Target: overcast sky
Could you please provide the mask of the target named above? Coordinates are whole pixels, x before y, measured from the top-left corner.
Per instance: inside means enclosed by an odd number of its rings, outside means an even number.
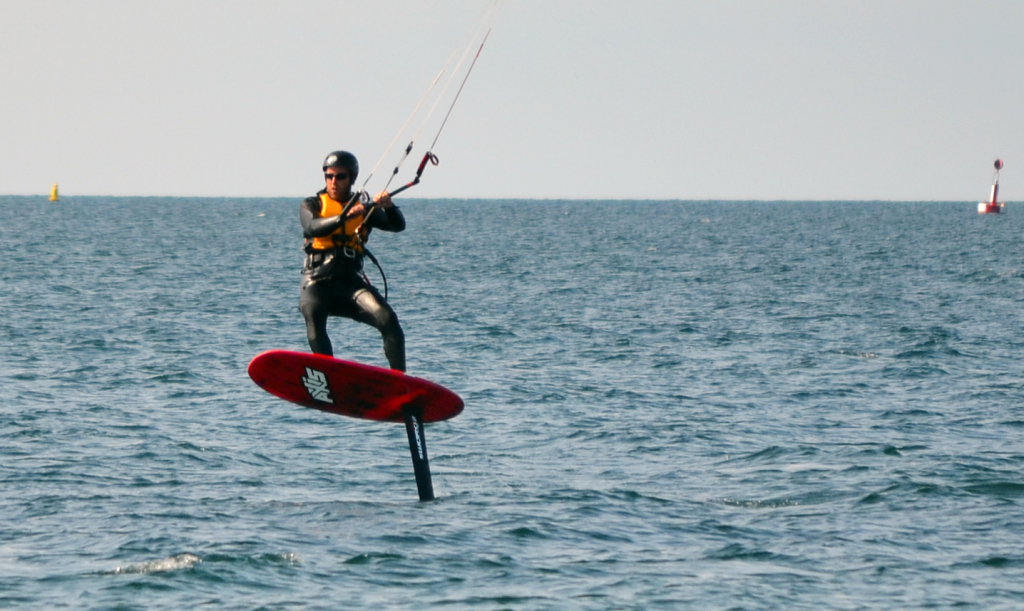
[[[1006,160],[1000,187],[1006,200],[1024,199],[1024,2],[972,0],[704,1],[500,0],[491,35],[434,151],[442,161],[409,196],[508,198],[980,200],[987,196],[996,156]],[[461,50],[490,0],[101,1],[0,0],[0,194],[45,194],[56,180],[66,195],[305,196],[322,187],[320,164],[327,152],[341,147],[359,155],[364,176],[381,156],[449,56]],[[422,134],[399,179],[408,180],[447,107]]]

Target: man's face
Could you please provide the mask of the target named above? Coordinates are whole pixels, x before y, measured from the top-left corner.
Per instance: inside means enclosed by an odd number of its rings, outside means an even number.
[[[325,174],[325,184],[328,195],[333,199],[340,202],[348,199],[350,195],[351,177],[347,168],[343,167],[330,167],[324,170]]]

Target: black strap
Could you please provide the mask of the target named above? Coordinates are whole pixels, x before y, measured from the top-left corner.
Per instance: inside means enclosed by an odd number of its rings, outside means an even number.
[[[381,266],[375,256],[364,246],[363,249],[364,253],[374,264],[379,271],[382,277],[384,288],[384,298],[387,302],[388,294],[388,286],[386,276]]]

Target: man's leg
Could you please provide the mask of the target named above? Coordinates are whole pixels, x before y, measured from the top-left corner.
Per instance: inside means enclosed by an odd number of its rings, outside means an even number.
[[[404,332],[401,327],[396,314],[390,306],[374,288],[368,287],[357,290],[353,296],[353,300],[358,310],[357,320],[370,325],[378,329],[382,335],[385,355],[392,369],[404,372],[406,368]]]
[[[329,292],[324,285],[317,283],[304,285],[301,291],[299,308],[305,320],[308,343],[313,353],[333,356],[332,344],[327,333],[328,303]]]

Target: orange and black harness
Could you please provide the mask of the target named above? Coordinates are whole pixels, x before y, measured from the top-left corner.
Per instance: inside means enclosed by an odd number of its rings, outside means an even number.
[[[370,229],[364,222],[368,216],[366,208],[361,202],[356,202],[346,213],[346,221],[328,236],[315,237],[308,241],[308,247],[314,250],[326,250],[340,248],[344,250],[346,256],[352,258],[366,253],[365,243],[369,237]],[[343,205],[333,199],[326,193],[320,193],[321,208],[320,213],[321,218],[327,218],[341,215],[343,211]]]
[[[357,272],[369,283],[368,279],[362,271],[362,260],[364,256],[370,259],[379,270],[383,280],[385,301],[388,293],[387,279],[378,261],[365,245],[372,228],[366,223],[376,207],[367,207],[357,193],[352,201],[345,205],[333,199],[325,192],[319,194],[321,206],[320,211],[321,218],[328,218],[345,214],[345,222],[328,235],[307,239],[304,250],[316,260],[324,261],[333,256],[342,256],[352,261]]]

